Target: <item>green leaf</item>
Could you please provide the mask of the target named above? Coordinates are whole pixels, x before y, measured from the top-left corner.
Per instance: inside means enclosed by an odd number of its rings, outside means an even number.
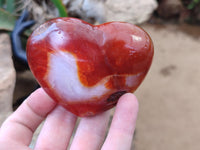
[[[29,29],[28,29],[24,31],[23,35],[29,37],[33,31]]]
[[[194,0],[194,3],[198,4],[200,1],[200,0]]]
[[[6,3],[6,10],[11,13],[14,13],[15,11],[15,0],[7,0]]]
[[[0,9],[0,30],[3,30],[12,31],[14,27],[16,18],[15,16],[1,8]]]
[[[67,17],[68,16],[67,13],[66,7],[64,5],[61,0],[51,0],[52,2],[57,8],[59,12],[60,17]]]
[[[4,8],[3,7],[5,3],[5,0],[0,0],[0,8]]]
[[[193,9],[195,5],[193,4],[195,3],[191,3],[186,7],[190,10]]]
[[[200,0],[193,0],[187,7],[189,10],[194,9],[196,6],[197,5],[200,3]]]

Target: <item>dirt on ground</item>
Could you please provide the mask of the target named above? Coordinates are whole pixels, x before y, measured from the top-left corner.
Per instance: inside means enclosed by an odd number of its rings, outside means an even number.
[[[200,26],[180,25],[164,24],[166,25],[156,25],[146,24],[142,26],[151,36],[155,47],[155,54],[151,69],[146,78],[135,94],[138,97],[140,106],[134,142],[134,150],[199,150],[200,148],[200,94]]]

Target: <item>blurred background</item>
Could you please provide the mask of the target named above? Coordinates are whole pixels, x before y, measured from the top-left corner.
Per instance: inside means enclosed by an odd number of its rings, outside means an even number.
[[[200,0],[106,0],[0,0],[0,96],[0,125],[6,117],[21,104],[25,97],[35,90],[38,86],[25,61],[18,56],[16,49],[25,50],[26,40],[32,31],[39,25],[49,19],[61,16],[76,17],[84,20],[93,24],[99,24],[110,21],[124,21],[138,25],[145,29],[149,34],[154,42],[155,52],[154,59],[150,71],[142,84],[135,93],[139,100],[140,108],[132,149],[137,150],[189,150],[200,150],[200,92],[199,94],[200,87]],[[17,25],[14,24],[21,16],[24,9],[29,13],[24,21],[30,20],[34,20],[35,24],[31,23],[27,26],[22,23]],[[20,40],[21,45],[15,43],[16,39]]]

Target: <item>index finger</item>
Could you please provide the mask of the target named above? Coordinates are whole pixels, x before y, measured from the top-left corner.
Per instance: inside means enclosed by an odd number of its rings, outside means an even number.
[[[21,143],[25,145],[29,145],[31,141],[34,132],[39,125],[45,118],[47,114],[53,110],[56,105],[56,103],[46,94],[42,88],[40,88],[31,94],[22,104],[11,116],[7,118],[5,122],[3,124],[0,130],[0,140],[4,140],[5,141],[10,140]]]

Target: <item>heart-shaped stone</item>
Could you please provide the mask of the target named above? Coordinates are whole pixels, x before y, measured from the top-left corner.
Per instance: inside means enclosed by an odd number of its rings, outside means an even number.
[[[121,22],[112,22],[99,25],[92,25],[78,19],[72,18],[56,18],[45,23],[36,29],[28,39],[27,48],[27,55],[30,68],[39,83],[48,94],[52,98],[61,105],[73,113],[79,116],[89,116],[106,110],[115,106],[119,97],[126,92],[134,92],[140,84],[149,70],[152,60],[154,51],[152,41],[149,35],[142,29],[132,24]]]

